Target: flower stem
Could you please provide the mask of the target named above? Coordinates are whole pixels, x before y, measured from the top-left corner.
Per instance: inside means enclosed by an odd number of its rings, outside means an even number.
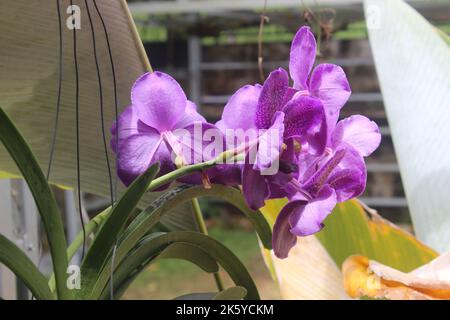
[[[191,201],[192,207],[194,212],[194,216],[196,220],[199,229],[202,234],[207,235],[208,235],[207,227],[206,226],[199,203],[197,198],[193,198]],[[223,291],[224,287],[223,282],[220,276],[219,272],[217,272],[213,274],[217,287],[219,291]]]

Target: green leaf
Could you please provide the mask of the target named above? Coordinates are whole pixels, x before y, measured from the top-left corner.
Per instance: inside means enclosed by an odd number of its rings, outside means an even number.
[[[237,285],[236,287],[232,287],[224,290],[217,293],[213,292],[195,293],[187,294],[177,297],[173,300],[242,300],[247,293],[246,289]]]
[[[162,259],[180,259],[192,262],[198,266],[206,272],[210,273],[214,273],[219,271],[219,267],[215,261],[203,250],[199,246],[188,243],[178,242],[180,243],[174,243],[170,245],[157,256],[157,260]]]
[[[47,284],[47,280],[31,261],[18,247],[0,233],[0,263],[5,265],[7,267],[21,280],[37,299],[41,300],[53,300],[55,297],[50,290]]]
[[[133,254],[136,258],[132,263],[131,256],[126,258],[122,263],[125,267],[119,266],[117,270],[124,268],[131,270],[127,265],[129,263],[137,264],[139,261],[144,264],[156,256],[169,245],[176,243],[187,243],[191,245],[196,246],[208,254],[213,259],[222,266],[236,285],[244,287],[249,292],[245,299],[259,299],[259,295],[255,284],[247,270],[240,260],[226,247],[216,240],[208,236],[196,232],[182,231],[175,231],[175,232],[151,234],[141,241]],[[110,264],[100,277],[107,280],[110,270]],[[106,283],[101,287],[102,292],[106,286],[107,281],[99,281]]]
[[[367,20],[373,22],[378,16],[379,22],[368,28],[370,43],[380,84],[391,133],[413,224],[416,237],[439,252],[447,252],[450,248],[450,202],[448,198],[450,175],[448,168],[450,132],[448,125],[450,117],[450,48],[444,39],[429,22],[408,4],[399,0],[364,0]]]
[[[239,300],[244,299],[247,294],[247,290],[243,287],[239,286],[235,286],[224,290],[216,294],[213,298],[213,300]]]
[[[251,210],[247,206],[240,191],[234,188],[218,185],[213,185],[210,189],[206,189],[201,186],[188,186],[184,185],[171,190],[154,202],[146,209],[141,212],[132,222],[124,233],[120,240],[120,246],[118,252],[118,261],[160,220],[162,216],[171,211],[178,206],[189,201],[193,198],[202,197],[214,197],[223,199],[228,201],[242,211],[249,219],[253,224],[263,244],[267,248],[271,248],[271,229],[260,212]]]
[[[68,264],[66,253],[67,248],[63,226],[59,211],[53,194],[47,183],[45,176],[41,170],[35,157],[25,140],[4,111],[0,107],[0,139],[15,162],[21,173],[28,185],[35,201],[45,229],[50,248],[53,263],[53,267],[55,271],[58,297],[62,299],[71,297],[66,285],[66,271]]]
[[[81,270],[82,278],[82,285],[83,289],[81,291],[82,295],[89,295],[93,285],[99,274],[110,252],[118,238],[120,230],[122,230],[130,215],[145,192],[153,179],[159,171],[159,163],[153,165],[143,174],[133,182],[122,197],[117,202],[113,207],[108,217],[97,234],[82,264]]]
[[[206,189],[201,186],[191,186],[183,185],[169,191],[152,203],[152,205],[140,213],[130,224],[121,236],[119,242],[115,257],[115,263],[119,264],[139,241],[156,225],[165,214],[170,212],[179,206],[193,198],[205,196],[218,197],[227,200],[238,208],[252,221],[259,236],[265,247],[271,248],[271,231],[269,226],[260,212],[251,210],[247,206],[240,191],[236,189],[219,185],[213,185],[211,189]],[[107,280],[106,276],[107,272],[103,272],[103,278],[96,279],[98,283],[93,291],[99,294],[99,290],[103,290],[104,285]],[[107,270],[111,267],[111,255],[108,261],[104,266]]]
[[[88,224],[85,225],[85,233],[87,237],[94,233],[103,223],[110,214],[110,210],[108,209],[103,211],[90,220]],[[83,231],[80,231],[72,242],[69,246],[67,250],[67,256],[69,262],[78,250],[83,244]],[[53,291],[55,286],[55,279],[53,273],[49,281],[49,285],[51,290]]]
[[[158,248],[160,252],[153,252],[150,257],[146,250],[141,250],[142,243],[137,246],[126,258],[114,272],[114,290],[116,300],[122,294],[131,283],[137,275],[151,263],[161,259],[180,259],[188,261],[196,265],[206,272],[210,273],[219,272],[219,267],[214,259],[207,253],[198,246],[182,242],[178,242],[167,245],[167,247]],[[101,295],[101,299],[109,298],[110,292],[109,284],[105,286],[105,287]],[[161,234],[157,233],[146,238],[143,242],[150,241],[156,236]],[[107,273],[100,278],[107,279],[111,275]]]
[[[177,297],[173,299],[175,300],[212,300],[216,294],[215,292],[204,292],[200,293],[195,293],[185,294]]]

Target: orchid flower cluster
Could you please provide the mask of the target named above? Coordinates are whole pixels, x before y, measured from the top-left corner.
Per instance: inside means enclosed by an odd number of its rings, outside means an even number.
[[[215,158],[225,150],[233,150],[241,158],[221,163],[200,173],[182,178],[182,182],[195,184],[202,183],[215,183],[233,186],[242,186],[242,192],[249,207],[256,210],[264,206],[265,200],[277,198],[288,198],[289,202],[281,211],[273,228],[273,248],[277,257],[286,258],[291,248],[296,244],[297,236],[308,236],[321,230],[325,219],[337,204],[360,195],[365,189],[367,173],[364,158],[370,155],[380,144],[381,136],[377,125],[364,116],[356,115],[338,121],[340,111],[352,92],[342,67],[326,63],[317,65],[312,71],[316,55],[316,40],[308,27],[301,27],[292,41],[288,73],[283,67],[272,71],[263,84],[247,85],[236,91],[225,105],[221,119],[215,124],[210,124],[197,112],[195,104],[188,100],[180,85],[170,76],[161,72],[146,73],[137,80],[132,89],[131,97],[132,105],[125,109],[111,129],[112,136],[111,145],[117,156],[118,175],[124,184],[128,185],[154,163],[159,162],[161,166],[160,175],[170,172],[180,166],[206,161]]]

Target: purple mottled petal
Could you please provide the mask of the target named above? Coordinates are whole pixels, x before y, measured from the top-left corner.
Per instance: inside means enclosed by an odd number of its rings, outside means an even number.
[[[280,68],[279,69],[272,71],[264,83],[260,95],[256,112],[255,125],[260,129],[268,129],[272,124],[273,118],[276,112],[282,109],[289,83],[289,78],[287,73],[284,69]]]
[[[361,154],[361,156],[369,156],[379,145],[381,141],[381,135],[378,127],[376,123],[361,115],[354,115],[338,122],[331,137],[332,148],[336,148],[343,142],[351,146]]]
[[[298,160],[297,162],[299,170],[298,175],[300,183],[304,183],[319,169],[319,165],[321,158],[322,157],[318,157],[306,152],[301,152],[299,156],[298,155]]]
[[[284,96],[282,105],[285,106],[294,96],[294,95],[299,91],[291,87],[288,87],[286,91]]]
[[[247,85],[242,87],[232,95],[228,102],[224,108],[221,120],[226,128],[246,130],[250,128],[255,128],[255,117],[258,101],[261,91],[261,85]]]
[[[261,175],[259,171],[253,169],[251,164],[245,164],[242,173],[242,188],[245,200],[246,200],[247,204],[251,209],[256,210],[264,206],[265,200],[269,197],[270,193],[265,177]]]
[[[302,27],[296,34],[292,42],[290,54],[289,71],[290,75],[294,82],[294,89],[308,90],[307,81],[316,57],[316,41],[309,27]]]
[[[258,137],[258,146],[256,158],[253,168],[261,171],[265,174],[270,174],[269,170],[275,169],[275,171],[271,174],[275,174],[278,168],[278,162],[279,160],[281,147],[283,142],[284,122],[284,113],[280,111],[277,111],[274,117],[273,123],[270,128]]]
[[[185,112],[187,101],[185,94],[179,84],[170,76],[161,72],[155,72],[142,75],[135,83],[132,89],[131,98],[133,104],[136,108],[139,119],[148,125],[162,132],[172,129],[174,125],[181,119]]]
[[[363,157],[355,149],[348,145],[345,148],[346,151],[344,156],[339,163],[339,164],[333,171],[329,177],[327,183],[337,190],[336,191],[338,197],[338,201],[344,201],[362,194],[366,186],[367,172]]]
[[[298,137],[303,143],[307,142],[311,153],[318,154],[322,154],[326,146],[327,140],[326,120],[322,103],[317,99],[307,96],[296,94],[283,109],[286,115],[285,126],[285,138],[294,137]]]
[[[327,182],[328,178],[333,171],[340,163],[346,154],[347,150],[345,149],[339,149],[323,164],[319,167],[317,171],[306,181],[303,187],[308,192],[313,195],[317,193]]]
[[[311,95],[312,95],[320,99],[324,106],[327,117],[328,129],[330,133],[334,128],[338,119],[340,110],[347,101],[351,93],[351,90],[345,74],[341,67],[333,64],[319,64],[314,70],[311,76],[309,86]]]
[[[337,202],[335,191],[326,184],[319,192],[316,197],[305,205],[296,208],[291,215],[289,220],[291,227],[290,232],[298,236],[307,236],[318,232],[324,227],[323,222],[327,216],[331,213]]]
[[[187,101],[185,112],[182,117],[173,127],[174,129],[177,128],[183,128],[193,124],[193,123],[198,122],[207,122],[205,118],[197,112],[197,108],[195,104],[193,102],[189,101]]]
[[[337,202],[342,202],[351,199],[360,195],[364,191],[365,185],[365,173],[358,170],[344,169],[342,170],[337,170],[330,176],[328,180],[328,184],[335,190],[337,198]]]
[[[306,202],[304,201],[294,201],[289,203],[282,209],[277,218],[273,227],[272,245],[274,253],[278,258],[283,259],[287,258],[290,250],[294,247],[297,241],[297,237],[290,232],[291,226],[289,222],[289,219],[293,211],[300,207],[304,206]]]
[[[155,129],[152,133],[138,134],[130,136],[119,144],[118,165],[118,175],[124,184],[128,185],[137,177],[144,172],[149,166],[157,161],[161,161],[163,162],[170,161],[170,153],[166,147],[159,134]]]

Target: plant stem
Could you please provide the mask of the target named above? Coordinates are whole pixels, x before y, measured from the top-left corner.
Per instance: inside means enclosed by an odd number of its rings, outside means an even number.
[[[196,220],[198,226],[201,233],[205,235],[208,235],[207,227],[206,226],[202,213],[200,205],[197,198],[193,198],[191,201],[192,207],[194,212],[194,216]],[[217,287],[219,291],[223,291],[224,289],[223,281],[222,280],[219,273],[218,272],[213,274]]]

